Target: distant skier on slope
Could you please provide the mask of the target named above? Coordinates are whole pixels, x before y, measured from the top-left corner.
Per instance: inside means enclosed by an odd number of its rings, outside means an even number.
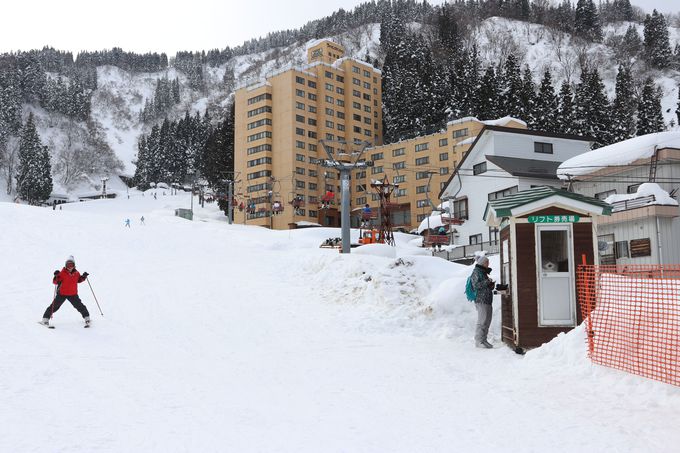
[[[129,218],[125,220],[125,227],[131,228],[129,227],[131,227],[130,223],[130,219]]]
[[[49,327],[49,320],[53,313],[57,311],[67,299],[73,306],[83,317],[87,328],[90,324],[90,318],[89,313],[86,307],[78,296],[77,285],[83,282],[87,279],[88,273],[84,272],[82,275],[76,270],[74,256],[69,256],[65,263],[64,268],[60,271],[54,271],[53,283],[57,285],[56,296],[51,305],[48,306],[44,313],[41,324]]]
[[[140,219],[140,221],[141,225],[145,225],[145,219],[143,215]]]

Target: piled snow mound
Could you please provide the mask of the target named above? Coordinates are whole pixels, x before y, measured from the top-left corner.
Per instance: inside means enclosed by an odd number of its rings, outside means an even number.
[[[557,174],[561,179],[569,179],[569,176],[576,176],[590,174],[609,166],[630,164],[638,160],[651,158],[656,149],[667,148],[680,148],[680,131],[670,131],[644,135],[603,147],[574,157],[565,161],[558,167]]]
[[[618,202],[654,196],[655,200],[649,203],[651,205],[668,205],[677,206],[678,202],[669,195],[669,193],[664,190],[656,183],[644,183],[637,187],[636,193],[630,194],[615,194],[611,195],[605,199],[605,202],[610,204]]]
[[[386,244],[368,244],[355,248],[352,252],[359,255],[366,255],[379,256],[387,258],[396,258],[396,248]]]

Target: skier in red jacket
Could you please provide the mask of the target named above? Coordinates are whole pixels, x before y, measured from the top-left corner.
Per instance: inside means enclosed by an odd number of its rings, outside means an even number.
[[[57,286],[57,294],[51,305],[45,310],[41,323],[47,326],[49,325],[49,320],[53,313],[57,311],[67,299],[79,313],[83,316],[86,326],[89,326],[90,322],[89,312],[78,296],[77,285],[85,281],[89,273],[85,272],[82,275],[76,270],[74,256],[69,256],[65,263],[65,267],[60,271],[54,271],[53,283]]]

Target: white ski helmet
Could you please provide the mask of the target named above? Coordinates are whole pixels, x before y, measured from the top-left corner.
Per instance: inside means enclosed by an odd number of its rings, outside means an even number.
[[[75,268],[75,260],[73,256],[72,255],[68,257],[65,262],[65,266],[70,262],[72,262]]]

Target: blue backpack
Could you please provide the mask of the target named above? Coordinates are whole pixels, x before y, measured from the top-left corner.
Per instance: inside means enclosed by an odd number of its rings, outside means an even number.
[[[477,296],[477,292],[474,288],[472,282],[472,273],[467,279],[465,289],[465,294],[467,298],[468,301],[475,302]]]

